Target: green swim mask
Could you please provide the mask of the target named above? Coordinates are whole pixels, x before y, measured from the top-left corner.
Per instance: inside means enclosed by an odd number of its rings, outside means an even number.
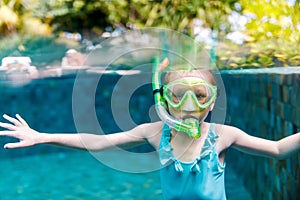
[[[171,82],[164,86],[162,86],[161,81],[161,74],[164,69],[168,64],[168,59],[166,63],[164,59],[161,65],[158,58],[156,58],[153,68],[152,84],[155,106],[157,113],[161,119],[164,123],[178,131],[186,133],[190,137],[196,139],[201,137],[201,128],[199,120],[194,118],[182,119],[178,119],[171,115],[168,110],[168,106],[180,109],[187,103],[193,102],[196,106],[202,109],[208,108],[214,101],[217,96],[217,87],[198,77],[187,77],[175,80]]]
[[[178,79],[169,83],[163,87],[163,98],[167,101],[168,105],[176,109],[182,108],[189,100],[195,105],[200,109],[205,109],[209,107],[215,100],[217,96],[217,87],[198,77],[186,77],[184,78]]]

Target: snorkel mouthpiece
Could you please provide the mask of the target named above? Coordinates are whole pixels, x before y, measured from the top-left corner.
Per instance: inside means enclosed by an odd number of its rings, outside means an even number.
[[[191,138],[200,138],[201,134],[201,130],[200,128],[199,121],[197,119],[191,118],[187,118],[189,119],[184,120],[184,123],[188,125],[188,129],[183,132],[187,133]]]
[[[169,126],[180,132],[184,132],[185,133],[190,137],[195,139],[200,138],[201,134],[201,129],[198,120],[193,118],[189,118],[185,120],[180,120],[175,118],[168,113],[164,99],[162,95],[161,88],[161,81],[160,83],[161,76],[161,72],[164,68],[168,66],[169,62],[168,59],[164,59],[162,63],[160,64],[158,59],[155,59],[155,62],[153,68],[152,86],[156,110],[161,120]]]

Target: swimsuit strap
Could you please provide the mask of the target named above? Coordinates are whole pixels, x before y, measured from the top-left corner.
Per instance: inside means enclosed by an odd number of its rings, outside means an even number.
[[[160,144],[159,157],[160,155],[160,161],[164,166],[168,161],[172,160],[174,161],[176,160],[172,152],[173,149],[170,143],[171,135],[171,129],[168,125],[164,124],[163,123],[162,134]]]
[[[201,152],[198,158],[197,157],[190,168],[190,171],[193,172],[200,172],[200,167],[198,164],[204,157],[209,156],[209,160],[213,159],[213,153],[216,152],[216,147],[215,142],[216,144],[216,140],[219,136],[215,133],[215,124],[211,122],[208,135],[204,142]],[[210,167],[211,163],[209,161],[208,167]]]
[[[215,146],[216,140],[219,136],[215,133],[215,124],[213,123],[210,124],[209,132],[207,138],[206,138],[200,154],[200,158],[204,157],[209,154],[215,150]]]
[[[161,148],[165,148],[163,147],[168,146],[169,142],[170,144],[171,134],[171,129],[167,124],[163,124],[162,131],[162,135],[160,145]]]
[[[175,170],[179,172],[182,172],[183,170],[179,161],[174,156],[172,151],[173,149],[170,143],[171,135],[171,129],[168,125],[164,124],[163,124],[161,141],[160,144],[160,152],[159,150],[161,164],[165,165],[167,163],[170,161],[174,161],[175,165]],[[215,142],[218,137],[219,137],[215,132],[215,124],[211,122],[208,135],[201,150],[199,157],[196,158],[191,167],[191,171],[195,172],[196,171],[200,171],[198,164],[201,160],[203,158],[207,156],[213,154],[211,153],[215,151]]]

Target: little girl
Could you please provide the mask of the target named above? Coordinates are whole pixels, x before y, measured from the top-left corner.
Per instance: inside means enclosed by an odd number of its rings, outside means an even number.
[[[164,199],[226,199],[224,182],[225,156],[226,150],[231,147],[249,154],[280,159],[284,159],[300,151],[300,132],[276,141],[272,141],[252,136],[235,127],[205,122],[207,115],[213,110],[215,101],[217,97],[217,87],[212,73],[208,70],[190,69],[173,71],[166,74],[164,87],[160,83],[160,72],[169,64],[166,58],[154,72],[153,85],[157,111],[162,121],[152,123],[142,124],[129,131],[106,135],[100,135],[85,133],[71,134],[61,133],[51,134],[38,132],[33,129],[18,115],[14,118],[7,115],[2,116],[11,123],[4,123],[0,122],[0,126],[8,130],[0,131],[0,136],[7,136],[18,138],[20,142],[4,144],[5,149],[25,147],[40,144],[52,144],[91,151],[101,151],[116,146],[124,148],[132,145],[149,143],[160,153],[160,161],[162,166],[160,170],[163,195]]]

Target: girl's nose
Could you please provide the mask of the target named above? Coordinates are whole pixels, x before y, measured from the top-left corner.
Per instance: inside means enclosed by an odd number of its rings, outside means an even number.
[[[185,111],[193,111],[197,110],[197,107],[191,97],[190,95],[184,103],[183,102],[182,110]]]

